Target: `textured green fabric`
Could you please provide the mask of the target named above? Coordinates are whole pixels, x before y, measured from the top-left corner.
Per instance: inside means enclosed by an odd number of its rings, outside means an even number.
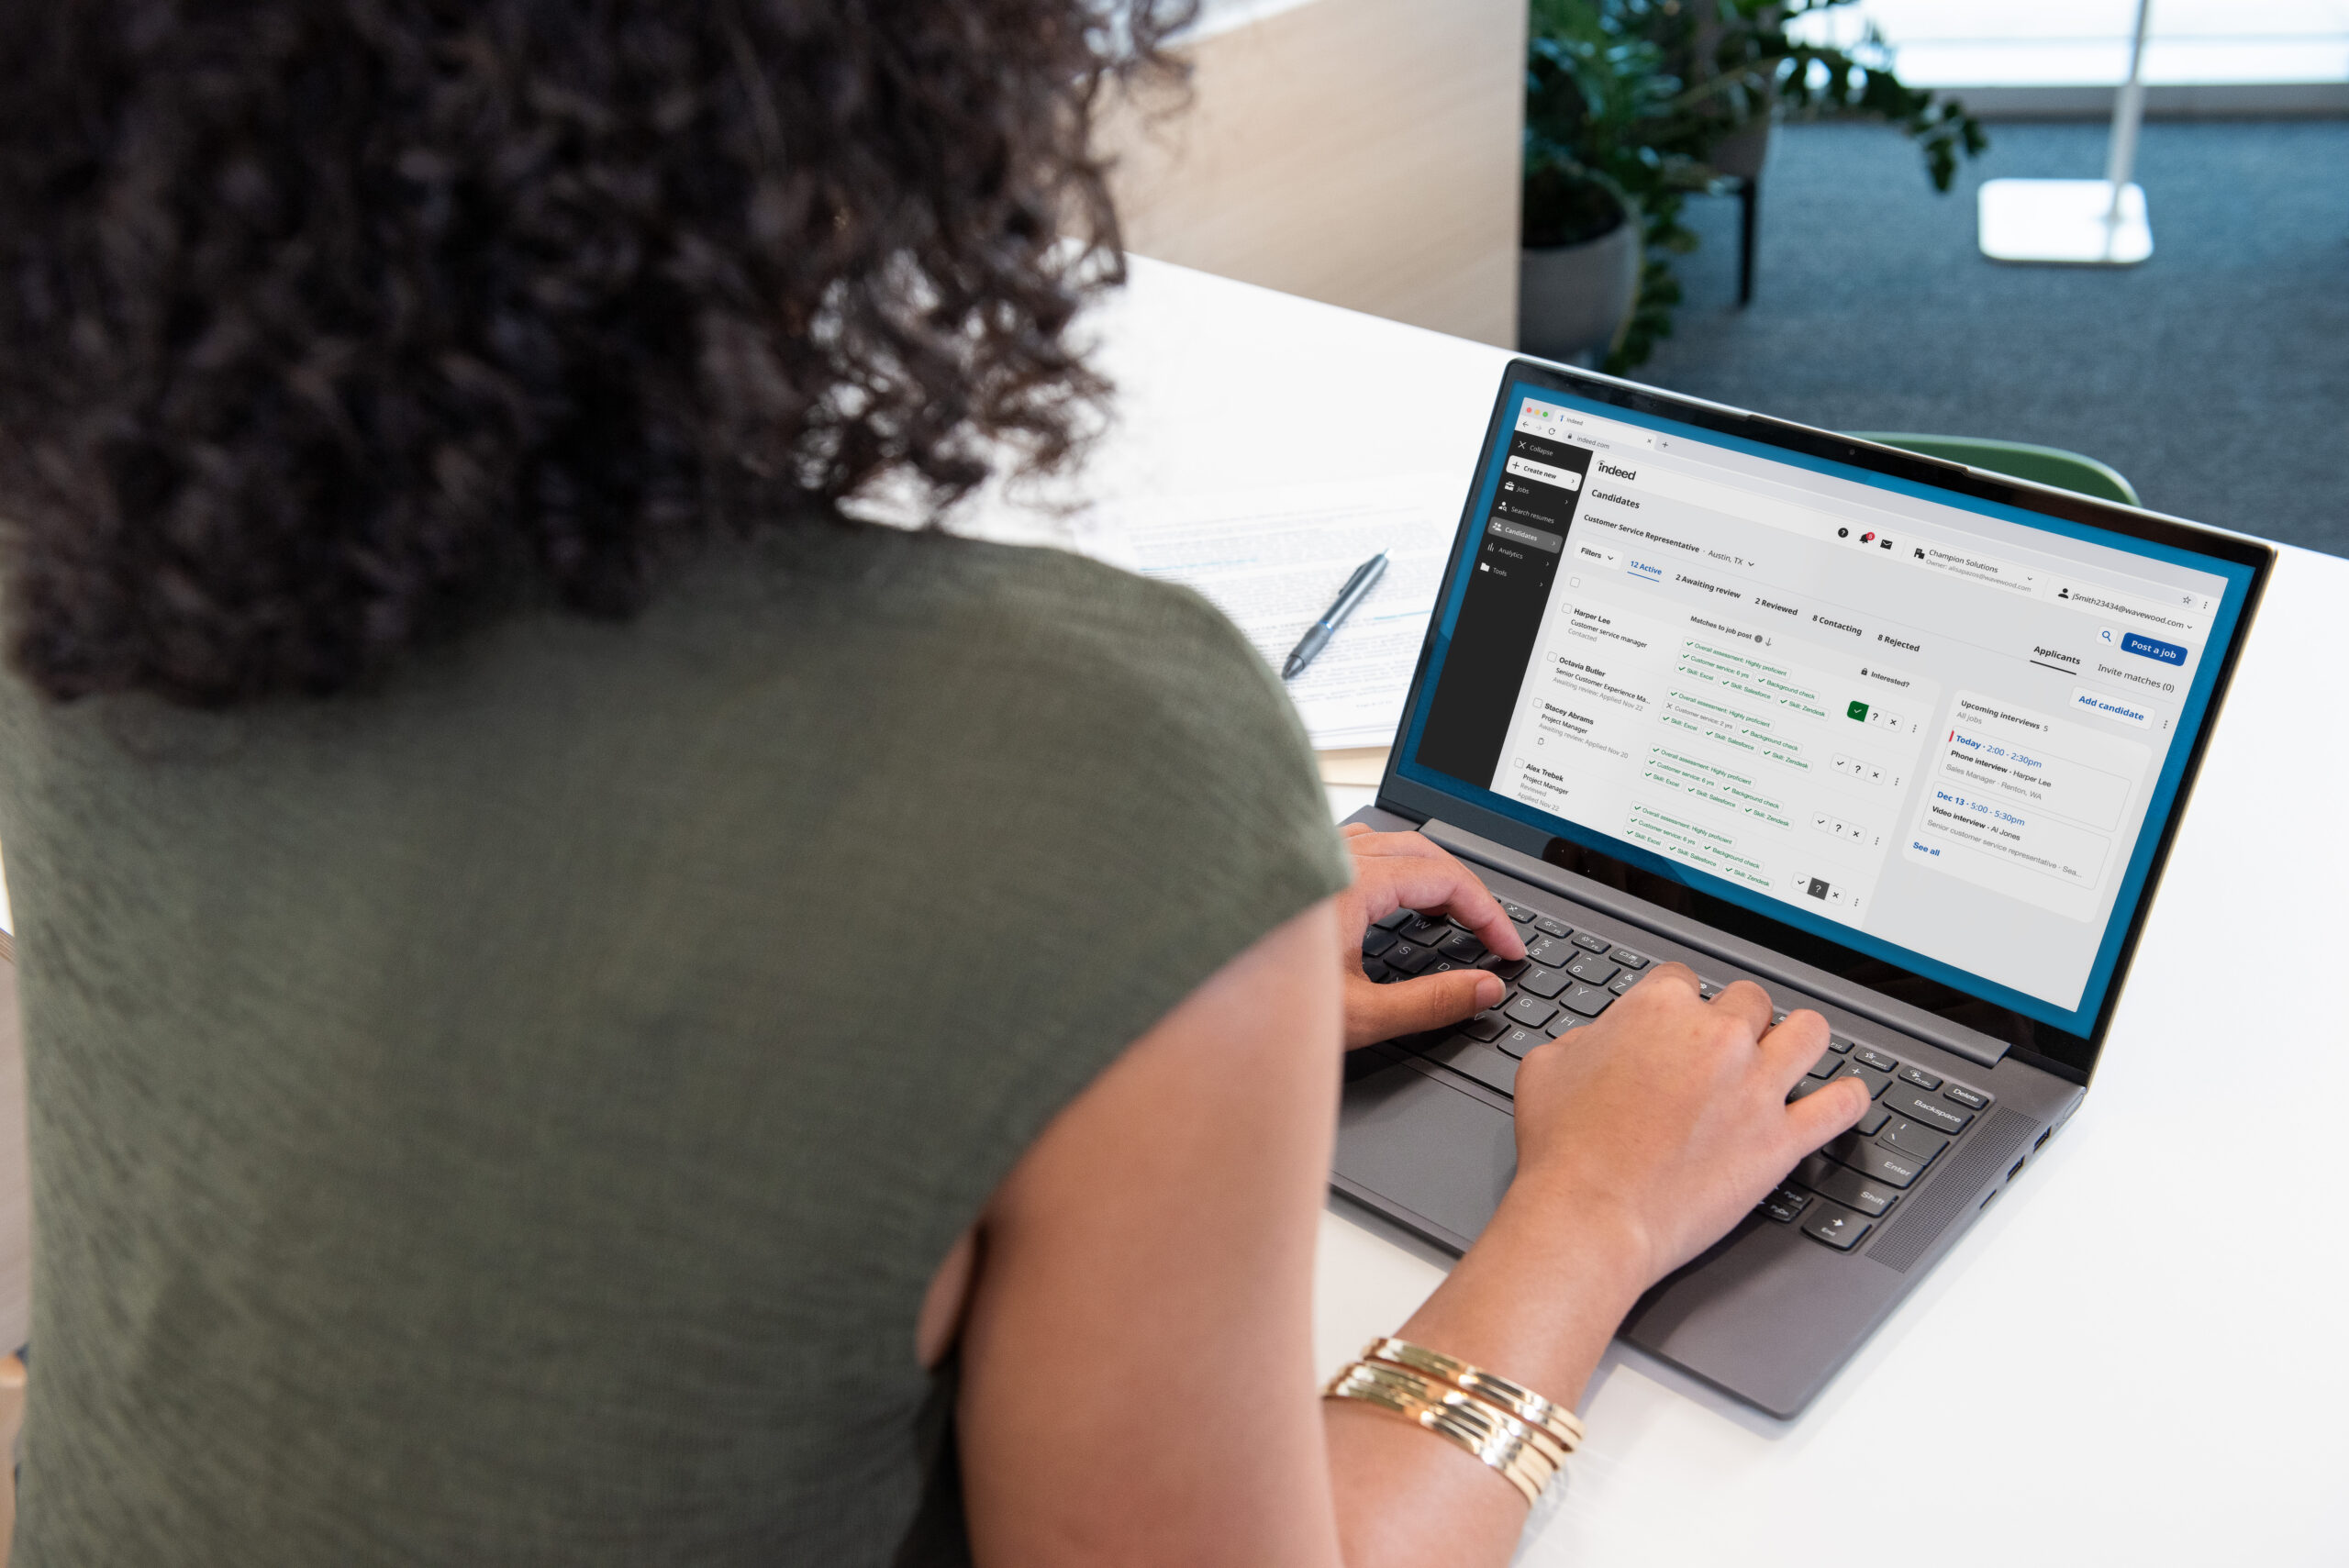
[[[380,693],[208,716],[118,698],[54,708],[0,681],[0,826],[19,935],[39,1243],[18,1564],[851,1564],[891,1562],[914,1518],[926,1462],[917,1425],[949,1392],[914,1364],[912,1323],[935,1264],[1043,1123],[1178,998],[1275,924],[1341,885],[1346,869],[1295,717],[1240,635],[1197,598],[1059,553],[829,528],[715,552],[625,627],[533,614],[415,661]],[[958,1551],[952,1499],[907,1561]]]

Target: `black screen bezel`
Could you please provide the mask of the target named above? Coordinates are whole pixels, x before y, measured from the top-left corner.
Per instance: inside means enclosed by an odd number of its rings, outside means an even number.
[[[2277,558],[2274,547],[2250,537],[2068,492],[2032,484],[1831,432],[1565,367],[1519,359],[1507,365],[1477,454],[1477,476],[1498,438],[1516,384],[1529,384],[1915,483],[2222,560],[2252,570],[2244,602],[2219,663],[2206,712],[2191,742],[2091,1031],[2074,1033],[1648,870],[1400,775],[1404,740],[1416,712],[1469,530],[1476,527],[1481,485],[1472,481],[1421,649],[1377,798],[1379,807],[1421,821],[1434,817],[1618,888],[1657,907],[1696,919],[2004,1042],[2010,1054],[2084,1085],[2093,1073],[2174,841]]]

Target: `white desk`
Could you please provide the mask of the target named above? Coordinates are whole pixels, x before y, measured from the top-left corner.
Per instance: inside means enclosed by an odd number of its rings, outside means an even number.
[[[2349,1259],[2349,1029],[2339,995],[2349,929],[2349,823],[2335,804],[2349,762],[2337,694],[2349,562],[2288,550],[2243,664],[2090,1095],[2079,1115],[1798,1422],[1781,1425],[1719,1397],[1632,1351],[1610,1355],[1584,1406],[1591,1434],[1554,1512],[1530,1532],[1520,1562],[1591,1568],[1665,1563],[1819,1564],[1854,1554],[1909,1568],[1943,1563],[2286,1563],[2348,1562]],[[1129,295],[1101,316],[1106,363],[1124,387],[1119,425],[1085,481],[1099,494],[1183,493],[1298,482],[1318,474],[1470,470],[1505,356],[1496,350],[1141,261]],[[1402,1318],[1440,1278],[1441,1257],[1337,1209],[1323,1227],[1316,1342],[1330,1368]],[[1332,792],[1342,813],[1371,792]]]

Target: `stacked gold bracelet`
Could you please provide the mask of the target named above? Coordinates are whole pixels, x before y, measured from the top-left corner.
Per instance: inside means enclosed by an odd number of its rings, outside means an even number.
[[[1463,1447],[1517,1487],[1530,1504],[1535,1503],[1584,1437],[1582,1423],[1569,1411],[1510,1382],[1454,1359],[1394,1338],[1375,1340],[1324,1391],[1324,1397],[1357,1401],[1403,1418]]]

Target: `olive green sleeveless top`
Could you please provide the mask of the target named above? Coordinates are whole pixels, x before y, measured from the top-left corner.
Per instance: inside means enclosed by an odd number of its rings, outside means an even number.
[[[525,614],[424,656],[368,694],[202,715],[128,697],[53,706],[0,680],[0,830],[19,940],[38,1240],[17,1564],[853,1564],[952,1560],[964,1551],[952,1459],[952,1382],[915,1364],[916,1309],[939,1261],[1047,1120],[1177,1000],[1278,923],[1342,885],[1346,869],[1295,717],[1258,657],[1201,599],[1062,553],[826,526],[711,551],[629,624]]]

